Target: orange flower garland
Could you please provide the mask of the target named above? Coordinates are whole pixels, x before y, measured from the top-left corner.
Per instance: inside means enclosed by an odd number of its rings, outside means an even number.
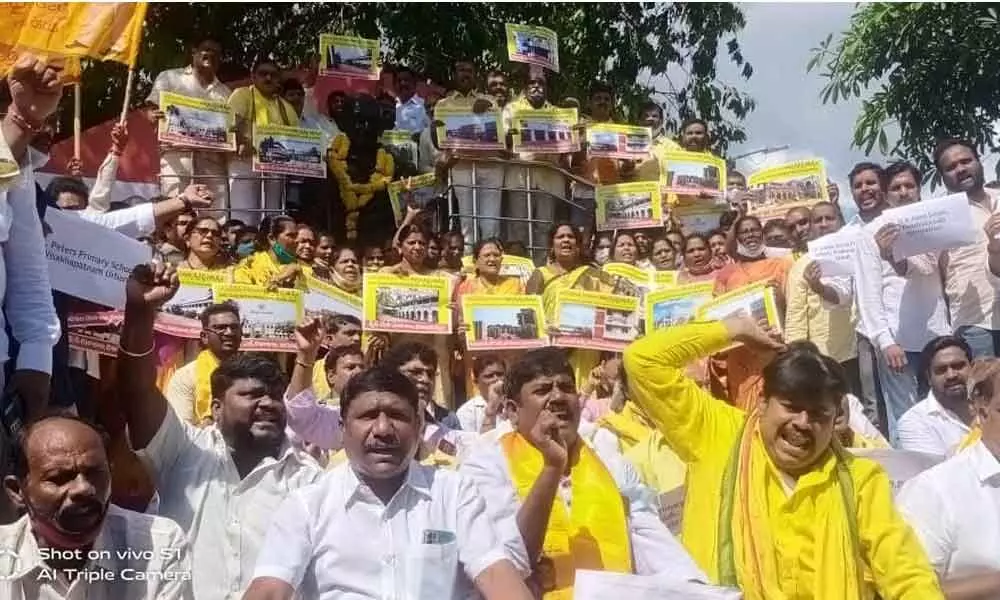
[[[330,168],[338,182],[342,202],[347,212],[345,227],[347,239],[353,240],[357,238],[357,230],[359,211],[368,204],[377,192],[384,190],[394,175],[394,162],[391,154],[380,148],[376,155],[375,168],[367,183],[353,183],[347,169],[347,158],[351,140],[344,134],[340,132],[332,142],[329,163]]]

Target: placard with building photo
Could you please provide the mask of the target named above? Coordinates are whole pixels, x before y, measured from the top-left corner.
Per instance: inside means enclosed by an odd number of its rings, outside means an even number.
[[[801,206],[810,207],[819,202],[828,200],[825,165],[823,159],[809,159],[779,165],[759,170],[751,174],[746,182],[751,191],[748,212],[764,220],[784,216],[790,209]]]
[[[536,269],[534,262],[529,258],[507,254],[504,254],[501,263],[499,275],[505,277],[511,276],[520,278],[525,285]],[[463,274],[475,274],[475,259],[470,255],[465,255],[462,259],[462,270]]]
[[[363,328],[367,331],[436,334],[450,334],[452,330],[452,312],[450,302],[452,287],[451,279],[445,276],[403,276],[384,273],[369,273],[364,275],[363,298]]]
[[[654,330],[684,324],[695,319],[699,308],[712,299],[714,283],[696,283],[687,285],[653,291],[646,296],[645,309],[645,329],[647,333]]]
[[[555,73],[559,73],[559,54],[558,35],[552,30],[544,27],[507,23],[505,29],[507,43],[508,59],[513,62],[517,62],[540,66]]]
[[[172,298],[161,307],[154,324],[155,329],[162,333],[176,337],[190,339],[199,339],[202,328],[200,318],[202,312],[213,303],[213,286],[231,282],[231,271],[210,271],[179,268],[177,272],[180,284],[178,290]]]
[[[626,281],[630,286],[635,288],[639,302],[641,307],[645,296],[653,287],[652,271],[637,266],[618,262],[609,262],[602,266],[602,270],[617,279]]]
[[[253,171],[263,173],[280,174],[314,178],[326,178],[326,165],[325,160],[327,149],[325,145],[327,138],[321,130],[271,125],[256,125],[254,132],[254,146],[255,150],[252,162]]]
[[[702,204],[678,204],[670,208],[670,214],[680,225],[682,231],[706,234],[720,227],[720,219],[728,210],[728,206],[710,203]]]
[[[562,290],[557,293],[556,324],[557,333],[552,336],[552,345],[563,347],[621,352],[638,335],[639,319],[639,298],[576,290]]]
[[[318,318],[340,314],[354,317],[361,320],[363,312],[363,302],[361,297],[347,292],[338,287],[314,277],[306,277],[306,286],[307,290],[303,298],[304,310],[306,317],[314,317]]]
[[[547,346],[548,340],[544,323],[544,313],[541,295],[518,295],[514,296],[494,295],[463,295],[462,300],[463,320],[467,327],[466,336],[468,350],[502,350],[529,349]]]
[[[587,152],[590,157],[599,157],[640,161],[648,158],[652,143],[652,135],[650,127],[645,127],[607,123],[589,123],[586,129]]]
[[[296,348],[294,338],[295,327],[303,318],[303,294],[301,290],[281,288],[271,291],[259,286],[235,284],[214,285],[212,289],[215,302],[233,301],[238,307],[242,326],[242,338],[241,351],[294,352]]]
[[[697,319],[705,321],[721,321],[731,317],[748,316],[758,323],[777,330],[781,330],[781,323],[776,301],[775,293],[770,280],[766,280],[736,289],[713,299],[700,307],[697,312]]]
[[[495,110],[476,113],[470,109],[454,108],[436,106],[434,110],[434,120],[441,123],[437,126],[438,146],[443,149],[472,150],[503,150],[507,148],[501,113]]]
[[[443,192],[439,187],[435,173],[428,173],[390,182],[387,187],[388,194],[397,226],[401,224],[406,214],[406,206],[413,206],[422,210],[428,209],[433,207]]]
[[[516,153],[552,153],[557,154],[578,152],[580,148],[580,136],[576,126],[578,122],[578,112],[576,108],[544,108],[542,109],[521,109],[514,112],[511,119],[512,151]]]
[[[115,310],[85,313],[72,313],[67,316],[67,339],[69,347],[75,350],[87,352],[94,352],[102,356],[117,357],[119,353],[120,336],[124,318],[124,312]]]
[[[670,150],[660,156],[661,183],[665,192],[696,199],[705,193],[722,198],[726,189],[726,163],[724,159],[707,153]]]
[[[202,150],[227,151],[231,152],[236,150],[234,123],[234,116],[226,102],[217,102],[190,97],[170,92],[160,91],[159,108],[165,117],[158,123],[158,141],[177,146]]]
[[[409,163],[415,167],[418,163],[418,143],[414,138],[414,134],[406,130],[392,130],[383,132],[379,141],[383,148],[393,156],[394,161],[397,166],[405,163]]]
[[[380,76],[380,41],[376,39],[330,34],[319,34],[319,49],[320,59],[319,74],[326,76],[362,79],[377,81]]]
[[[636,182],[596,186],[596,226],[598,230],[632,229],[654,227],[662,225],[662,200],[659,184],[653,180]]]

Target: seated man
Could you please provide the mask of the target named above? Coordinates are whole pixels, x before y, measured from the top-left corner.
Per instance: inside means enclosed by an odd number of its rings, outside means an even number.
[[[181,421],[156,387],[153,322],[160,307],[175,294],[179,284],[170,267],[154,264],[137,266],[126,283],[126,306],[118,365],[119,390],[131,444],[147,461],[161,497],[160,514],[176,521],[186,532],[192,548],[194,598],[229,600],[240,598],[250,581],[253,566],[275,511],[290,491],[316,481],[324,473],[313,458],[291,446],[285,434],[286,418],[281,398],[287,384],[276,361],[251,354],[240,354],[222,361],[211,377],[212,424],[199,429]]]
[[[242,342],[242,323],[239,312],[239,307],[232,301],[210,305],[199,315],[202,326],[200,340],[203,348],[195,359],[174,372],[167,385],[165,393],[168,402],[179,418],[184,422],[200,426],[211,422],[211,379],[212,375],[221,362],[236,355]]]
[[[880,597],[886,600],[942,600],[939,584],[916,537],[894,508],[890,480],[874,461],[850,456],[834,441],[836,422],[841,419],[848,381],[841,365],[808,344],[793,344],[763,369],[763,397],[751,415],[711,396],[685,375],[686,364],[740,342],[764,353],[784,349],[749,318],[733,318],[724,322],[694,323],[658,330],[631,344],[623,354],[632,396],[688,467],[682,530],[683,542],[714,583],[741,589],[747,600],[799,597],[849,599]]]
[[[335,598],[423,598],[441,600],[464,597],[456,587],[460,574],[469,577],[485,600],[527,600],[532,598],[520,575],[506,557],[479,491],[472,481],[453,472],[423,466],[413,461],[420,445],[420,410],[417,390],[411,381],[395,370],[377,366],[350,379],[340,399],[345,448],[348,459],[317,484],[296,491],[278,508],[257,562],[253,580],[243,600],[291,600],[296,592],[312,600],[331,600]]]
[[[101,598],[120,600],[192,600],[190,551],[183,531],[170,519],[130,511],[111,504],[111,471],[102,434],[89,424],[74,416],[52,415],[29,424],[21,437],[14,475],[6,476],[4,483],[13,504],[27,513],[14,523],[0,526],[0,599]]]
[[[658,518],[652,492],[641,484],[633,468],[616,453],[604,454],[588,445],[578,433],[581,407],[571,367],[560,348],[530,351],[511,367],[505,380],[505,394],[514,408],[515,430],[501,436],[496,444],[479,444],[458,470],[476,481],[507,545],[507,551],[522,572],[531,574],[532,585],[547,598],[571,598],[577,568],[649,575],[662,574],[682,580],[703,580],[707,579]]]

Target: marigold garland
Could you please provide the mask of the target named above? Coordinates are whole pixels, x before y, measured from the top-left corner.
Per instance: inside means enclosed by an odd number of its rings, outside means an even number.
[[[335,138],[331,146],[329,167],[337,180],[342,202],[347,212],[345,222],[346,238],[352,240],[357,239],[357,227],[360,210],[369,203],[377,192],[384,190],[394,175],[394,161],[391,154],[380,148],[376,155],[375,168],[367,183],[353,183],[347,169],[347,158],[350,146],[350,139],[341,132]]]

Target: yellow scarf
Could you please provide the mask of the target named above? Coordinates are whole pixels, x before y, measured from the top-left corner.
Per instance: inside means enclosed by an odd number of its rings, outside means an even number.
[[[982,434],[981,428],[976,424],[971,430],[970,433],[965,436],[956,448],[955,453],[962,451],[974,445],[981,440]]]
[[[271,99],[267,99],[259,92],[255,86],[251,85],[251,101],[253,108],[254,125],[274,125],[297,126],[297,119],[291,118],[296,114],[293,107],[280,97],[280,95],[276,95]],[[280,120],[271,119],[270,108],[274,108],[280,116]]]
[[[208,349],[201,351],[195,360],[195,375],[196,381],[194,414],[196,422],[199,425],[212,416],[211,407],[212,398],[211,387],[211,377],[221,361]]]
[[[554,502],[544,539],[541,558],[533,573],[544,593],[544,600],[571,600],[576,569],[586,569],[628,573],[633,571],[626,507],[616,482],[593,451],[581,440],[579,456],[571,471],[572,500],[570,510],[559,498]],[[544,457],[518,432],[511,432],[500,438],[500,444],[506,457],[511,478],[521,499],[526,498],[542,470]]]
[[[785,597],[779,585],[781,568],[773,551],[774,541],[771,537],[767,478],[778,476],[770,467],[770,460],[758,433],[758,415],[756,411],[747,418],[743,431],[734,448],[722,483],[719,529],[718,573],[721,585],[741,588],[747,600],[763,600]],[[862,592],[867,589],[863,580],[863,564],[857,521],[857,509],[853,481],[846,467],[845,460],[838,446],[833,448],[834,455],[826,465],[830,466],[837,483],[814,497],[813,508],[822,518],[821,524],[827,533],[817,539],[822,540],[815,549],[816,579],[811,587],[816,600],[845,600],[862,598]]]
[[[617,436],[624,452],[648,438],[654,430],[650,425],[648,420],[638,407],[632,402],[627,402],[620,413],[610,412],[605,415],[597,422],[597,426],[606,428]]]

